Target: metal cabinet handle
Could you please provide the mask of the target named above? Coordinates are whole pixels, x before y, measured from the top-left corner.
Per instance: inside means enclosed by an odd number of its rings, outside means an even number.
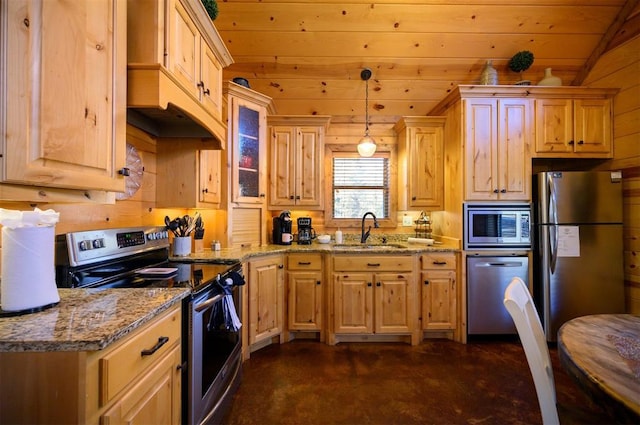
[[[435,265],[445,265],[447,264],[446,261],[433,261],[432,264]]]
[[[381,282],[377,282],[376,285],[378,287],[382,286],[381,285]]]
[[[583,145],[584,143],[583,139],[582,141],[581,139],[578,143],[578,145]]]
[[[126,167],[124,167],[119,170],[118,169],[118,174],[122,175],[123,176],[130,176],[130,169]]]
[[[372,282],[367,282],[367,286],[370,287],[372,286]]]
[[[316,283],[317,285],[321,285],[321,281],[319,279]]]
[[[162,336],[158,338],[158,341],[155,346],[149,349],[145,349],[141,351],[141,356],[146,356],[154,354],[157,351],[164,345],[169,341],[169,337],[163,336]]]
[[[429,285],[429,280],[424,280],[424,285]]]
[[[567,143],[570,145],[574,145],[574,141],[572,140],[571,140]]]
[[[291,194],[289,197],[290,200],[293,200],[294,198],[293,194],[292,196]]]
[[[210,94],[210,90],[208,88],[203,91],[204,95],[208,95]]]
[[[506,193],[506,189],[502,189],[501,188],[500,193]]]
[[[283,269],[285,267],[283,266],[285,265],[282,264],[278,265],[279,270],[280,269]]]
[[[311,265],[311,262],[298,262],[298,265]]]
[[[203,189],[202,190],[203,193],[208,193],[208,188],[205,188]]]
[[[372,267],[379,267],[380,265],[380,263],[367,263],[367,266]]]
[[[494,189],[493,192],[494,193],[498,193],[499,192],[498,189]]]

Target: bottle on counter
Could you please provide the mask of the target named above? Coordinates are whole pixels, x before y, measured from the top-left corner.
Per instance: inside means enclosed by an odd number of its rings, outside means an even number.
[[[343,242],[343,236],[342,232],[339,227],[338,229],[335,233],[335,243],[338,244],[342,244]]]
[[[219,240],[215,240],[212,242],[211,249],[214,251],[219,251],[221,248],[220,242]]]

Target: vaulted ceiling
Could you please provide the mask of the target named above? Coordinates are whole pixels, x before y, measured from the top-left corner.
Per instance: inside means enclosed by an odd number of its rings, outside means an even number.
[[[332,115],[343,122],[362,122],[364,114],[365,84],[360,75],[362,68],[369,67],[373,74],[369,84],[369,112],[372,122],[390,122],[405,115],[426,115],[454,87],[461,84],[477,84],[485,63],[490,59],[498,72],[499,84],[514,84],[521,76],[508,68],[509,59],[518,51],[527,50],[534,54],[534,63],[523,75],[535,84],[543,77],[544,69],[550,67],[565,85],[579,85],[595,62],[606,50],[640,33],[640,0],[442,0],[218,0],[219,15],[214,23],[235,62],[224,70],[224,78],[245,77],[253,89],[270,97],[278,114],[309,114]]]

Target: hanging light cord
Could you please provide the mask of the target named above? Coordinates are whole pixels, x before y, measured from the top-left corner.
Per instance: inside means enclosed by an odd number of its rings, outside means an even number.
[[[368,112],[368,77],[365,81],[365,91],[366,89],[365,96],[365,136],[369,136],[369,128],[368,123],[369,125]]]

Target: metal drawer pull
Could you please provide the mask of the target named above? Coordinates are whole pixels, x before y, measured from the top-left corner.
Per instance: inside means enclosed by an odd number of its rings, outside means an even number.
[[[298,262],[298,265],[309,265],[312,263],[310,262]]]
[[[150,349],[146,349],[141,351],[141,356],[146,356],[151,355],[153,354],[169,341],[169,337],[163,336],[162,336],[158,338],[158,341],[155,346]]]
[[[367,263],[367,266],[374,267],[379,267],[380,265],[380,263]]]
[[[447,264],[446,261],[433,261],[433,264],[436,265],[445,265]]]

